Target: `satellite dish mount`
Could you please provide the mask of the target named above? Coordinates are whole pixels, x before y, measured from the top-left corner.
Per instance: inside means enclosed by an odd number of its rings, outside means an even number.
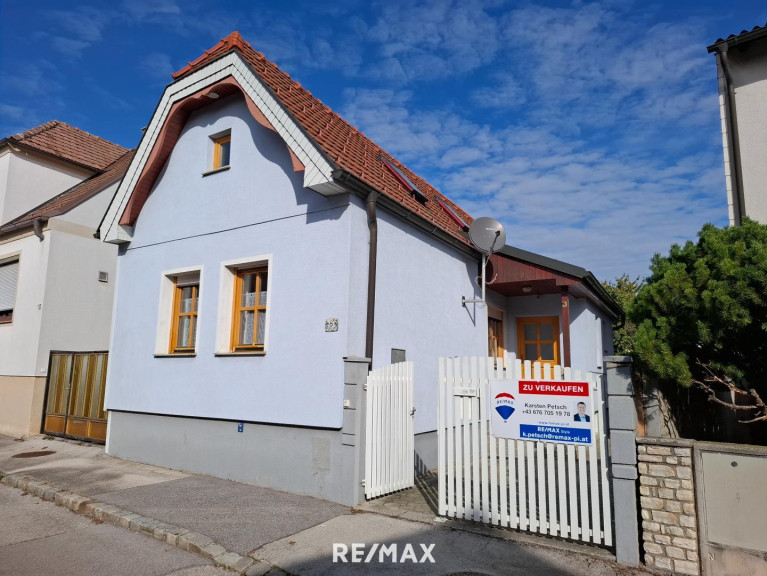
[[[502,225],[497,221],[488,217],[482,217],[475,220],[471,225],[468,232],[472,244],[483,254],[482,261],[482,299],[470,299],[462,298],[462,305],[465,306],[470,303],[485,303],[486,291],[486,268],[489,255],[502,249],[506,243],[506,234]]]

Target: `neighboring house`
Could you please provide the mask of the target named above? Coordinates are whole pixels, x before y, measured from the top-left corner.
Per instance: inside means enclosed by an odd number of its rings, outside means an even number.
[[[722,136],[729,219],[731,225],[738,225],[745,216],[767,225],[767,140],[764,135],[767,131],[767,26],[758,26],[750,30],[718,40],[707,49],[716,56]]]
[[[109,342],[117,249],[95,239],[94,234],[129,162],[131,153],[119,146],[60,122],[53,121],[0,142],[0,434],[21,436],[40,433],[50,354],[52,350],[83,351],[106,350]],[[84,420],[84,428],[74,435],[103,439],[103,433]],[[99,408],[97,398],[89,397],[89,401]],[[51,431],[66,433],[65,426]]]
[[[405,358],[415,364],[415,449],[422,466],[436,466],[436,396],[439,356],[517,352],[529,359],[568,364],[583,371],[601,371],[603,353],[611,351],[611,323],[621,312],[588,271],[507,246],[492,258],[487,306],[461,303],[479,297],[480,254],[467,239],[469,215],[346,122],[234,33],[176,74],[165,91],[99,231],[103,241],[120,245],[117,294],[107,382],[108,453],[123,458],[195,471],[351,504],[359,500],[359,453],[349,412],[344,370],[352,364],[379,367]]]

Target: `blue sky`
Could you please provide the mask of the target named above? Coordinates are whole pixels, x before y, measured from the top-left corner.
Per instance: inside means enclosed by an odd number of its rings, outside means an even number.
[[[56,118],[128,147],[136,146],[171,74],[234,30],[357,127],[473,215],[497,217],[506,227],[508,244],[584,266],[604,280],[623,274],[645,276],[653,253],[666,253],[671,243],[692,239],[704,222],[727,223],[715,63],[705,48],[718,38],[767,22],[765,0],[703,1],[531,1],[473,0],[410,2],[384,1],[284,2],[168,0],[92,1],[79,2],[3,0],[0,6],[0,136],[9,135]]]

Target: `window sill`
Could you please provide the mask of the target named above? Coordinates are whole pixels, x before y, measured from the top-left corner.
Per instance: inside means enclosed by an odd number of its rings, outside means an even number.
[[[218,352],[214,353],[214,356],[219,357],[226,357],[249,356],[265,356],[267,352],[263,351],[246,351],[242,352]]]
[[[203,172],[201,176],[204,177],[221,172],[229,170],[232,167],[229,165],[217,168],[204,172]]]
[[[177,353],[175,354],[154,354],[154,358],[184,358],[195,357],[198,355],[195,353]]]

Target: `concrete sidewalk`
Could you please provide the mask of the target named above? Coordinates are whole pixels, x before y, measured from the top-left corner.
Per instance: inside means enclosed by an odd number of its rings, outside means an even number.
[[[101,446],[38,436],[21,441],[0,436],[0,471],[5,477],[2,481],[96,519],[137,531],[211,559],[216,563],[249,575],[288,573],[304,575],[343,574],[502,574],[595,576],[620,575],[645,575],[644,571],[617,566],[608,551],[466,523],[436,519],[430,504],[428,477],[419,487],[402,492],[388,500],[380,499],[353,510],[329,502],[225,480],[124,461],[107,456]]]

